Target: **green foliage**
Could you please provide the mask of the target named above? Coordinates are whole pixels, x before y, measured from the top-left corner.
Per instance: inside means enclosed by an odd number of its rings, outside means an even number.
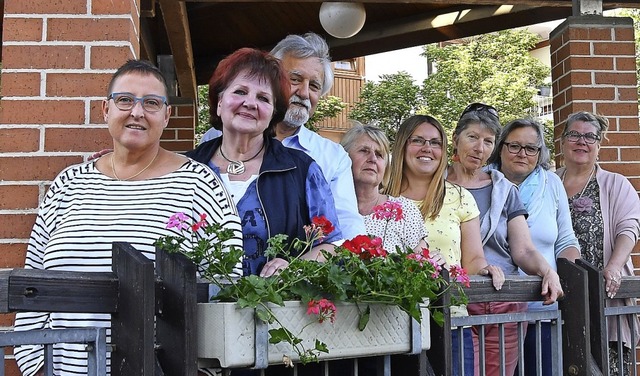
[[[317,125],[323,120],[327,118],[332,118],[338,115],[343,109],[347,107],[347,104],[343,102],[340,97],[332,96],[327,96],[320,99],[316,108],[313,114],[309,120],[305,125],[308,128],[313,131],[318,131]]]
[[[422,94],[425,99],[423,111],[439,119],[446,128],[450,129],[454,128],[460,113],[469,103],[478,102],[488,103],[498,108],[503,124],[515,119],[529,116],[527,110],[535,105],[533,98],[538,86],[542,85],[550,73],[549,68],[530,55],[529,51],[539,40],[538,36],[526,30],[506,30],[470,38],[459,44],[451,44],[444,47],[433,45],[425,46],[424,56],[436,64],[437,70],[424,81]]]
[[[207,130],[211,128],[210,119],[208,96],[209,89],[208,85],[199,85],[198,88],[197,109],[198,113],[198,117],[196,125],[195,134],[196,141],[199,142],[199,141]]]
[[[491,104],[498,108],[503,125],[510,120],[531,116],[527,111],[535,105],[533,98],[537,87],[542,85],[550,73],[549,68],[530,55],[529,51],[538,41],[537,35],[525,30],[507,30],[466,39],[462,43],[452,44],[442,47],[435,45],[425,46],[424,56],[435,65],[436,71],[425,80],[421,86],[414,84],[411,76],[405,72],[382,76],[379,83],[367,82],[362,91],[359,102],[355,104],[350,117],[364,123],[377,121],[379,126],[386,131],[391,140],[395,139],[395,134],[400,123],[409,116],[415,114],[429,114],[441,121],[446,130],[452,131],[462,110],[470,103],[479,102]]]
[[[421,253],[416,253],[410,248],[403,249],[397,248],[395,253],[389,254],[383,248],[383,239],[361,234],[330,252],[322,251],[324,262],[305,259],[301,257],[333,230],[333,225],[323,217],[314,217],[310,226],[305,226],[307,239],[293,241],[289,247],[286,236],[278,235],[269,239],[265,256],[272,258],[276,256],[285,259],[289,266],[266,278],[254,275],[239,278],[235,277],[244,250],[233,247],[228,249],[222,245],[234,235],[217,224],[207,224],[206,215],[201,215],[200,221],[193,225],[187,223],[188,217],[182,213],[176,213],[169,220],[167,229],[175,228],[180,236],[164,236],[154,244],[160,249],[170,252],[182,252],[197,265],[201,276],[221,289],[214,299],[227,302],[237,302],[239,307],[255,309],[258,319],[274,324],[275,328],[270,330],[270,343],[288,342],[302,362],[316,361],[321,352],[327,352],[326,346],[316,338],[312,348],[306,348],[300,337],[304,328],[298,333],[293,333],[281,323],[271,309],[273,305],[284,306],[284,300],[301,300],[308,307],[307,314],[317,315],[317,322],[334,321],[338,313],[334,302],[355,302],[360,312],[359,322],[354,324],[363,330],[369,320],[370,304],[397,305],[420,323],[422,317],[420,307],[427,298],[434,302],[443,290],[453,287],[464,297],[459,282],[466,283],[468,278],[462,269],[457,266],[450,267],[463,272],[453,283],[446,282],[439,273],[440,267],[430,258],[428,249],[423,249]],[[388,203],[389,209],[381,214],[380,220],[390,221],[402,219],[402,208],[396,203]],[[184,250],[187,239],[195,245],[192,250]]]
[[[395,74],[380,75],[381,81],[377,83],[370,81],[365,83],[360,95],[359,101],[355,103],[348,117],[364,123],[376,122],[379,127],[385,131],[390,140],[395,139],[395,135],[399,126],[403,120],[414,113],[418,109],[422,102],[420,86],[415,84],[412,77],[409,73],[402,71]]]

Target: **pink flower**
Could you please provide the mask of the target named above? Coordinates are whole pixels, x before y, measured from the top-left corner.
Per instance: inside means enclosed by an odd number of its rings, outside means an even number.
[[[335,230],[333,224],[324,216],[317,217],[312,217],[312,224],[303,226],[306,236],[308,240],[314,240],[321,241],[329,234]]]
[[[335,322],[335,317],[337,310],[335,304],[328,300],[323,298],[318,301],[314,300],[309,301],[308,306],[307,314],[309,315],[313,314],[318,315],[318,322],[321,323],[328,319],[333,323]]]
[[[585,196],[581,196],[572,201],[572,206],[573,208],[576,212],[583,213],[581,212],[590,213],[593,205],[593,200],[590,198]]]
[[[429,260],[430,258],[430,252],[428,248],[422,248],[420,252],[416,252],[408,254],[407,258],[413,259],[419,262],[420,266],[424,266],[423,265],[424,262]]]
[[[170,229],[175,227],[177,229],[181,231],[182,230],[189,228],[189,225],[185,222],[189,219],[185,213],[180,212],[172,215],[167,223],[166,229]]]
[[[466,287],[470,287],[470,280],[468,275],[465,269],[458,265],[452,265],[449,270],[449,274],[451,278],[457,282],[464,284]]]
[[[191,227],[194,232],[199,230],[199,229],[207,225],[206,218],[207,217],[206,213],[201,213],[200,216],[200,220],[193,225]]]
[[[403,219],[403,212],[401,203],[394,201],[388,200],[382,204],[378,205],[373,208],[373,218],[380,220],[391,221],[389,220],[399,221]]]

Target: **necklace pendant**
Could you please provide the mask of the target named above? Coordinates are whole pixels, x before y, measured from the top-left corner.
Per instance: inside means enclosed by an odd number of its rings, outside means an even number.
[[[241,161],[230,161],[229,164],[226,169],[227,173],[234,175],[239,175],[245,172],[245,166],[243,162]]]

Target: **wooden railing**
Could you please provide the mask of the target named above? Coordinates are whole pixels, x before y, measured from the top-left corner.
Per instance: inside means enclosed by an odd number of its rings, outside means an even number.
[[[197,375],[196,303],[206,301],[208,290],[206,284],[197,284],[195,266],[183,256],[157,252],[155,265],[128,244],[115,242],[113,249],[113,273],[80,273],[17,269],[0,271],[0,313],[23,311],[112,313],[111,365],[111,375]],[[606,320],[608,314],[637,314],[638,308],[626,308],[618,312],[605,310],[606,297],[601,273],[590,265],[581,261],[574,263],[559,259],[558,269],[566,296],[559,304],[562,314],[562,373],[566,375],[608,375],[608,350]],[[431,349],[416,356],[402,356],[402,362],[381,362],[392,374],[413,375],[450,375],[452,371],[451,344],[451,319],[448,308],[444,308],[444,326],[432,325]],[[470,286],[465,292],[470,302],[540,301],[540,277],[519,277],[507,279],[501,291],[495,291],[488,277],[473,277]],[[640,298],[640,277],[625,277],[616,298]],[[452,296],[446,292],[432,305],[449,305]]]

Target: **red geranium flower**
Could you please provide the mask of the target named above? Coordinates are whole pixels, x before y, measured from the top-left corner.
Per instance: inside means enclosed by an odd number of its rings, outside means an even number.
[[[372,237],[365,235],[358,235],[352,239],[344,242],[343,246],[353,253],[359,255],[361,259],[369,259],[375,257],[385,257],[387,253],[382,246],[382,239],[378,237]]]
[[[335,322],[335,318],[337,310],[335,304],[328,300],[323,298],[317,301],[313,300],[309,301],[308,306],[307,314],[309,315],[313,314],[318,315],[318,322],[321,323],[328,319],[333,323]]]

